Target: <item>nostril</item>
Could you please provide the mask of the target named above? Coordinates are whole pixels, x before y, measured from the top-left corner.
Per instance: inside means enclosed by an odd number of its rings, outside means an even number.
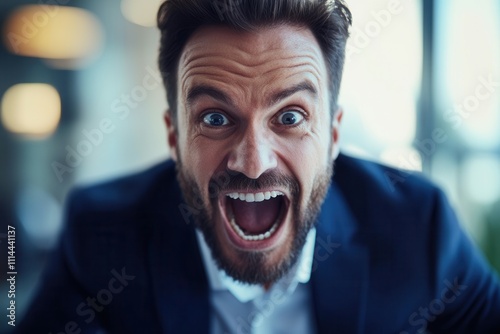
[[[230,170],[236,171],[241,173],[252,179],[256,179],[266,172],[277,167],[277,160],[272,147],[263,136],[247,135],[238,143],[234,147],[229,156],[227,167]]]

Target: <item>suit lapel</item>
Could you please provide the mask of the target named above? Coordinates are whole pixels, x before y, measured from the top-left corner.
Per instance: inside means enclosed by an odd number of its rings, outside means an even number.
[[[337,186],[333,183],[329,191],[321,212],[318,225],[312,276],[311,278],[318,333],[363,333],[366,305],[367,289],[369,270],[369,257],[366,248],[361,245],[358,223]]]
[[[152,241],[149,246],[149,256],[154,297],[159,318],[165,333],[209,333],[210,325],[209,291],[206,275],[198,247],[193,224],[186,224],[180,213],[179,206],[181,202],[179,189],[175,186],[165,196],[161,196],[163,205],[155,206],[162,208],[161,212],[154,213],[151,237]]]

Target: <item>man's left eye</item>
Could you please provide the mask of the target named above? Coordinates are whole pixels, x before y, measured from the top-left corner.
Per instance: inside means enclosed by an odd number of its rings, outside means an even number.
[[[229,119],[228,121],[227,117],[220,113],[214,112],[205,115],[203,118],[204,123],[211,126],[218,127],[223,126],[229,124]]]
[[[304,116],[300,112],[296,111],[286,111],[279,115],[278,120],[279,123],[285,125],[294,125],[301,122],[303,120]]]

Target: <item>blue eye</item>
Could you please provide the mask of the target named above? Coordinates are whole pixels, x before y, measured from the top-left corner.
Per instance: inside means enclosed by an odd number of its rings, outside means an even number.
[[[279,115],[278,120],[280,124],[287,125],[294,125],[301,122],[303,120],[304,116],[300,112],[296,111],[286,111]]]
[[[227,117],[220,113],[212,112],[214,113],[209,113],[204,116],[203,118],[203,122],[208,125],[212,126],[217,127],[223,126],[229,124],[229,119],[228,121]]]

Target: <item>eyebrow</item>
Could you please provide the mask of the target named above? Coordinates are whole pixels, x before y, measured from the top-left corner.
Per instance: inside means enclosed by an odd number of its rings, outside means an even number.
[[[229,105],[234,106],[233,100],[224,92],[212,86],[202,84],[195,86],[188,90],[187,96],[187,100],[188,104],[193,104],[195,100],[199,98],[204,95],[208,96],[225,104]],[[304,81],[286,89],[277,92],[271,95],[271,96],[267,103],[268,107],[272,106],[293,95],[298,92],[302,91],[306,91],[315,98],[316,98],[318,94],[317,90],[313,84],[307,81]]]
[[[192,104],[196,99],[204,95],[210,96],[214,99],[229,105],[234,106],[232,99],[226,94],[222,91],[214,87],[206,85],[198,85],[193,87],[188,91],[187,96],[187,100],[188,104]]]
[[[307,81],[304,81],[284,90],[278,92],[272,95],[267,105],[272,106],[291,96],[296,93],[301,91],[305,91],[309,93],[316,99],[318,95],[317,89],[315,88],[313,84]]]

